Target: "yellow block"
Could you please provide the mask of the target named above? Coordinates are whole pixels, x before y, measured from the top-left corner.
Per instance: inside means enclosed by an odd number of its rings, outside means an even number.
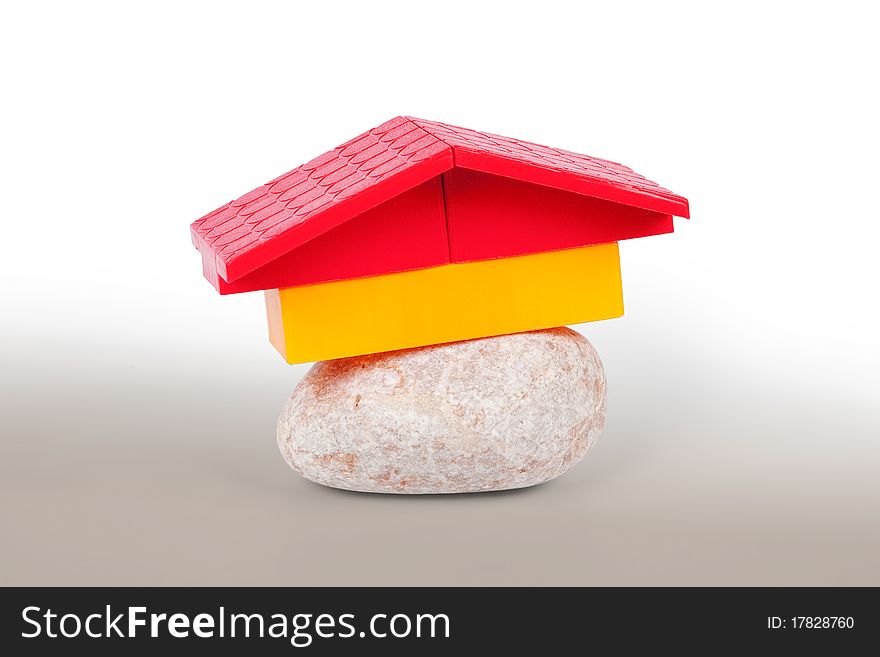
[[[618,247],[616,243],[605,244],[523,256],[448,265],[391,274],[265,291],[270,340],[289,363],[302,363],[567,325],[622,316],[623,308]]]

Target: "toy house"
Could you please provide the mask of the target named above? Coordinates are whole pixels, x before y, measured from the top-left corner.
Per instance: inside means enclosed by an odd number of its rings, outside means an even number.
[[[396,117],[196,220],[191,227],[192,241],[201,254],[204,274],[220,294],[265,291],[270,340],[289,363],[309,362],[613,318],[624,314],[617,241],[673,232],[673,216],[689,217],[688,201],[617,163],[522,141],[409,117]]]

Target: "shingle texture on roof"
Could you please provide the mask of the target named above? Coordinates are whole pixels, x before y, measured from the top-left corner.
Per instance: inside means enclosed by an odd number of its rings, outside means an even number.
[[[443,123],[408,117],[413,123],[454,148],[456,166],[527,179],[541,184],[543,173],[548,184],[569,190],[638,206],[646,209],[688,217],[688,201],[621,164],[603,159],[545,146],[526,141],[449,125]]]
[[[257,260],[246,263],[236,273],[231,266],[270,241],[285,235],[294,237],[298,228],[324,217],[370,189],[398,178],[411,187],[405,174],[425,162],[447,153],[451,159],[451,152],[447,145],[403,117],[397,117],[367,132],[220,207],[192,224],[193,241],[200,250],[209,250],[216,257],[219,271],[229,281],[266,262],[252,266]],[[352,211],[357,214],[369,208],[356,203],[350,203]],[[306,239],[314,236],[314,231],[301,231]],[[326,229],[332,228],[335,221],[327,221]],[[295,248],[297,240],[291,240],[289,246]],[[441,172],[426,174],[426,179]],[[392,190],[398,194],[406,189]]]
[[[613,162],[519,140],[409,117],[397,117],[355,138],[232,201],[195,221],[191,227],[193,243],[202,253],[208,279],[218,275],[231,282],[347,220],[455,166],[502,175],[659,212],[688,217],[687,201],[622,165]]]

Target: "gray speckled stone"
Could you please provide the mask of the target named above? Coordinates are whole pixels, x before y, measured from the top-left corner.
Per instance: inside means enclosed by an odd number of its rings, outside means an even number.
[[[503,490],[540,484],[561,474],[584,456],[604,426],[606,404],[604,371],[597,352],[583,336],[567,328],[552,329],[316,363],[298,385],[280,415],[277,431],[279,445],[286,462],[300,475],[323,485],[358,491],[398,493],[450,493]]]

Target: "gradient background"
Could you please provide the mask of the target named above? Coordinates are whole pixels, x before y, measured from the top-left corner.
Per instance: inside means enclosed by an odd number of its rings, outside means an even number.
[[[878,308],[878,103],[875,65],[880,53],[869,12],[844,1],[825,11],[808,3],[740,3],[729,14],[702,4],[580,4],[374,3],[152,3],[141,11],[112,3],[6,5],[0,12],[2,235],[0,318],[0,585],[591,584],[880,585],[880,312]],[[673,235],[621,243],[626,317],[579,327],[603,356],[610,387],[607,427],[596,448],[570,473],[542,487],[509,493],[421,498],[354,494],[318,487],[294,476],[278,454],[273,430],[278,413],[306,367],[285,365],[268,343],[261,294],[219,297],[204,279],[188,233],[188,223],[229,199],[402,112],[620,160],[691,200],[692,222],[679,221]]]

